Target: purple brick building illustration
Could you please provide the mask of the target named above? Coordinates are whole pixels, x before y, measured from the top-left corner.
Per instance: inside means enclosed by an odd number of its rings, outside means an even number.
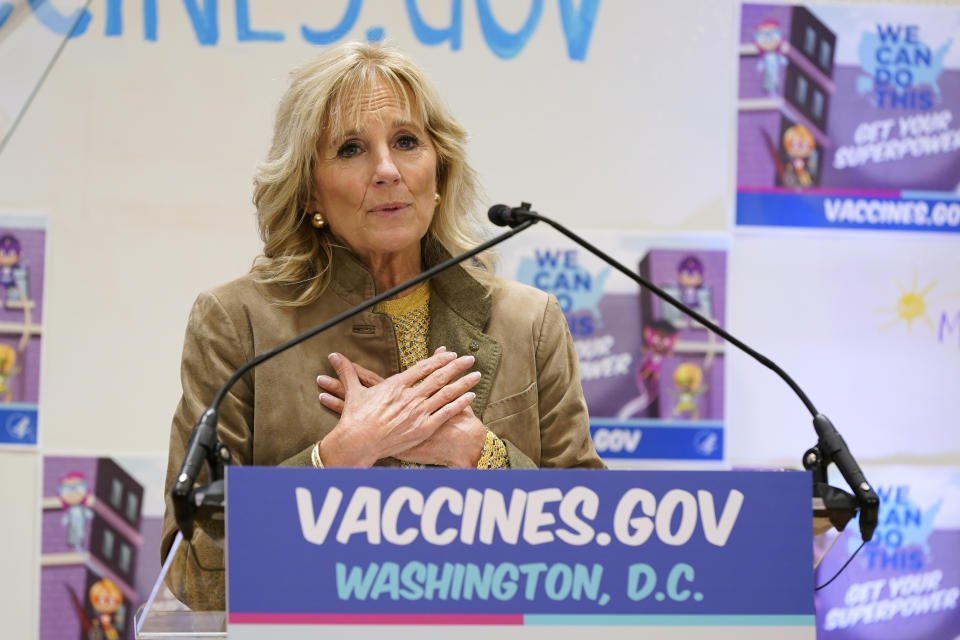
[[[140,532],[144,487],[110,458],[46,457],[43,470],[41,567],[40,640],[130,639],[134,638],[133,615],[142,598],[136,590],[138,559],[144,541]]]
[[[738,122],[738,148],[753,150],[738,156],[738,184],[761,187],[783,186],[800,188],[820,186],[826,148],[831,146],[827,123],[831,97],[836,88],[833,75],[836,34],[803,6],[779,6],[743,5],[740,39]]]
[[[637,378],[642,378],[651,400],[645,410],[646,417],[667,420],[723,419],[723,341],[645,289],[640,294],[641,321],[645,352],[637,367]],[[721,326],[725,324],[725,307],[726,251],[656,249],[651,251],[640,261],[640,274],[682,302]]]

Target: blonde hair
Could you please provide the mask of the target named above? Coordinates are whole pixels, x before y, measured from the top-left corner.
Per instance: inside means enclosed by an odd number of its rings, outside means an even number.
[[[812,154],[816,147],[816,141],[814,137],[804,125],[800,124],[794,124],[785,131],[783,135],[783,145],[792,156],[791,149],[797,142],[804,143],[806,151],[801,157],[807,157]]]
[[[428,230],[428,238],[433,238],[454,255],[476,245],[482,235],[476,212],[479,188],[475,173],[466,161],[466,132],[447,110],[420,69],[409,58],[387,45],[367,43],[348,43],[329,50],[316,59],[291,71],[291,82],[279,104],[270,152],[256,170],[254,196],[259,232],[265,247],[251,269],[259,283],[287,286],[278,295],[270,294],[273,303],[284,306],[305,306],[317,300],[329,283],[333,248],[338,242],[328,230],[316,230],[310,223],[311,213],[307,211],[314,194],[313,169],[317,160],[319,142],[326,132],[334,137],[359,124],[361,104],[371,88],[381,82],[399,95],[408,112],[419,114],[437,152],[437,184],[441,199]],[[346,122],[352,113],[357,122]]]
[[[104,578],[92,584],[89,590],[89,598],[91,603],[97,611],[107,611],[112,613],[118,609],[123,600],[123,595],[119,588],[108,578]],[[102,610],[97,608],[97,602],[101,595],[106,596],[110,596],[115,606],[110,610]]]

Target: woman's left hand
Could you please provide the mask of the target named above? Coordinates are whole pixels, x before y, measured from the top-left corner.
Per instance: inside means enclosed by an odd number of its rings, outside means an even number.
[[[442,425],[428,438],[419,444],[398,454],[405,461],[423,464],[439,465],[454,468],[475,468],[482,452],[486,433],[486,429],[468,405],[465,409]],[[342,383],[336,378],[320,374],[317,379],[318,386],[322,391],[319,397],[321,404],[334,412],[341,413],[344,407],[344,389]],[[384,381],[381,376],[353,362],[361,383],[368,388]]]

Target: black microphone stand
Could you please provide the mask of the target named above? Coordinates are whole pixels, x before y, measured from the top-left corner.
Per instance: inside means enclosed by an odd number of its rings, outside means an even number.
[[[243,375],[263,362],[348,319],[504,241],[535,224],[537,220],[531,219],[513,226],[507,231],[470,250],[427,269],[415,277],[380,294],[277,346],[254,357],[234,372],[218,391],[210,405],[202,415],[192,431],[180,470],[170,493],[176,522],[187,542],[191,539],[195,520],[198,516],[205,517],[222,511],[225,499],[224,467],[230,463],[231,457],[229,449],[217,439],[218,408],[229,390]],[[194,486],[205,463],[210,481],[207,485]]]
[[[494,225],[515,227],[536,219],[544,222],[606,262],[631,279],[726,340],[774,372],[789,385],[810,412],[818,439],[817,444],[806,451],[802,459],[804,468],[813,472],[814,517],[826,517],[838,531],[842,531],[850,520],[860,511],[859,522],[862,540],[866,542],[871,539],[878,520],[879,498],[867,481],[843,439],[826,416],[820,413],[795,381],[773,361],[753,349],[704,316],[677,300],[598,248],[558,223],[531,210],[529,203],[521,203],[520,207],[511,208],[506,205],[494,205],[487,214]],[[831,462],[835,463],[854,495],[827,484],[827,468]]]

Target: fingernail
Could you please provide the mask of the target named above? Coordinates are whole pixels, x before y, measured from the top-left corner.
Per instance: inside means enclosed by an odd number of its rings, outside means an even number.
[[[469,365],[471,365],[475,362],[475,358],[471,355],[467,355],[462,358],[463,362]]]
[[[328,355],[328,360],[333,364],[338,364],[342,356],[338,353],[334,352]]]
[[[467,392],[469,393],[465,394],[465,398],[470,402],[471,402],[475,399],[476,395],[474,392]]]
[[[478,380],[481,376],[481,372],[477,371],[476,371],[469,373],[466,377],[469,379],[474,380]]]
[[[445,346],[439,346],[435,352],[436,353],[441,353],[446,351],[447,350]]]
[[[318,399],[322,402],[327,394],[325,393],[321,393],[318,395]]]
[[[316,380],[319,385],[322,385],[327,383],[330,379],[328,376],[324,375],[318,375]]]
[[[455,352],[444,351],[441,355],[441,360],[447,362],[445,361],[450,361],[456,359],[457,355]]]

